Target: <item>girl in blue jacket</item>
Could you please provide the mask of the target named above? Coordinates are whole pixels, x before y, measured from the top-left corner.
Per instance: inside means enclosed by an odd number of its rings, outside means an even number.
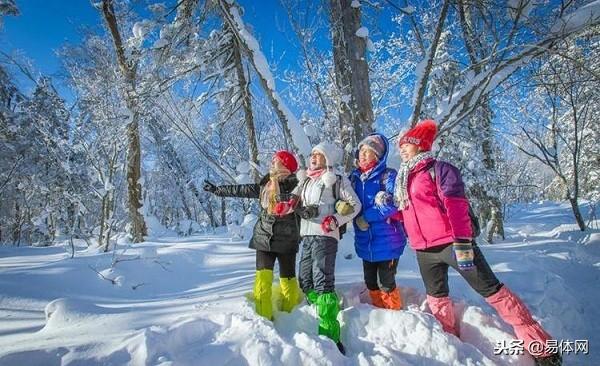
[[[386,163],[389,147],[387,138],[380,133],[372,133],[359,143],[357,155],[358,161],[358,168],[354,169],[350,176],[351,183],[362,204],[362,210],[354,220],[355,238],[355,249],[357,254],[363,261],[364,278],[373,305],[377,307],[398,310],[402,308],[402,300],[399,290],[396,286],[395,277],[399,257],[403,252],[406,242],[406,237],[400,221],[396,220],[397,210],[393,203],[394,186],[397,173],[394,169],[386,167]]]

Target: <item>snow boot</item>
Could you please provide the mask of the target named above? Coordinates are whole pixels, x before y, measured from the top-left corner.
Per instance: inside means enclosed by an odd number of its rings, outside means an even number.
[[[318,334],[326,336],[334,341],[336,344],[340,342],[340,325],[337,320],[337,316],[340,310],[339,301],[335,292],[327,292],[319,295],[316,302],[319,319],[319,325]]]
[[[271,320],[273,319],[272,304],[272,292],[273,270],[264,269],[262,270],[257,270],[256,273],[254,292],[255,307],[257,314]]]
[[[400,310],[403,304],[399,289],[397,287],[389,292],[381,291],[381,298],[384,308],[394,310]]]
[[[316,303],[319,295],[318,294],[316,291],[311,289],[306,292],[306,297],[308,304],[312,305]]]
[[[290,278],[280,278],[281,297],[282,299],[281,310],[290,313],[293,309],[293,308],[301,302],[301,292],[296,277]]]
[[[524,341],[525,350],[530,350],[530,345],[534,342],[540,342],[545,345],[547,341],[551,339],[551,337],[532,316],[526,306],[518,296],[513,293],[505,285],[496,293],[486,298],[486,302],[493,307],[504,321],[513,327],[517,339]],[[546,358],[555,355],[542,350],[539,354],[532,354],[533,357]]]
[[[535,358],[535,365],[538,366],[561,366],[562,364],[562,357],[559,353],[555,353],[550,356],[547,357]]]
[[[444,297],[437,298],[429,295],[427,295],[427,301],[434,317],[441,323],[443,330],[449,333],[453,334],[458,337],[459,334],[456,326],[456,322],[455,317],[452,300],[448,296]]]
[[[379,308],[385,308],[385,304],[383,303],[382,296],[382,291],[380,290],[369,290],[369,294],[372,302],[372,305]]]

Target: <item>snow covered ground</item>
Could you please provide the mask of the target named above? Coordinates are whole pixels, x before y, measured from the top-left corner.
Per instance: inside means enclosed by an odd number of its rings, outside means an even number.
[[[336,280],[345,305],[340,317],[347,356],[342,356],[331,341],[318,335],[315,309],[303,303],[291,313],[276,313],[274,323],[256,316],[246,295],[252,287],[254,275],[254,251],[247,249],[247,239],[235,239],[224,233],[183,238],[161,236],[138,245],[121,245],[114,254],[80,247],[72,260],[63,247],[36,248],[0,246],[0,365],[281,365],[533,365],[529,356],[494,355],[497,341],[513,339],[511,331],[482,299],[454,271],[450,272],[451,294],[456,301],[461,333],[460,339],[444,333],[424,304],[425,295],[413,252],[407,249],[401,259],[397,278],[408,310],[394,311],[375,309],[369,304],[362,283],[362,265],[354,253],[350,232],[345,236],[338,253]],[[564,355],[565,365],[600,365],[600,318],[598,281],[600,277],[600,231],[596,229],[584,234],[577,231],[567,204],[544,203],[515,208],[507,224],[507,240],[499,244],[483,245],[482,249],[499,278],[521,296],[541,323],[559,341],[589,340],[589,354]]]

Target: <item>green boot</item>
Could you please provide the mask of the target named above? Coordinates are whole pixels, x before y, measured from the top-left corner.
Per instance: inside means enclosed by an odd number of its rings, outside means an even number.
[[[316,291],[311,289],[306,294],[307,303],[311,305],[316,304],[318,296],[319,296],[317,292]]]
[[[254,290],[254,296],[256,313],[270,320],[273,320],[272,303],[272,291],[273,271],[271,270],[265,269],[263,270],[257,270],[256,274]]]
[[[281,305],[281,311],[291,312],[295,306],[301,302],[301,292],[296,277],[290,278],[280,278],[280,285],[282,302]]]
[[[336,344],[340,342],[340,325],[337,320],[337,316],[340,310],[338,297],[335,292],[330,292],[319,295],[316,302],[317,306],[317,310],[319,317],[319,329],[318,331],[319,335],[324,335],[333,340]]]

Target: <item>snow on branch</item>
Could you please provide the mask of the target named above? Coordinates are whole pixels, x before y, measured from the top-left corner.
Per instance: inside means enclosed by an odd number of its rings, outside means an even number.
[[[500,62],[495,66],[469,79],[462,88],[451,97],[451,101],[435,118],[439,125],[441,134],[451,129],[476,109],[481,98],[496,88],[522,66],[526,64],[534,58],[546,53],[558,41],[581,31],[600,22],[600,0],[597,0],[562,17],[552,26],[551,31],[545,38],[534,44],[527,45],[518,53]],[[427,82],[419,79],[423,83]]]
[[[259,44],[255,37],[248,31],[242,19],[238,8],[234,1],[230,0],[221,0],[219,3],[225,20],[235,32],[242,45],[247,49],[253,66],[259,75],[262,84],[277,114],[281,121],[287,137],[291,139],[297,153],[301,156],[301,160],[310,154],[310,142],[300,123],[279,95],[276,90],[274,78],[271,72],[266,58],[262,52]]]
[[[422,61],[417,65],[415,89],[413,94],[414,98],[413,103],[413,112],[410,118],[411,126],[416,124],[420,114],[427,86],[428,81],[432,68],[437,49],[444,25],[450,3],[449,0],[445,0],[443,5],[436,28],[434,37],[429,48],[426,53]]]

